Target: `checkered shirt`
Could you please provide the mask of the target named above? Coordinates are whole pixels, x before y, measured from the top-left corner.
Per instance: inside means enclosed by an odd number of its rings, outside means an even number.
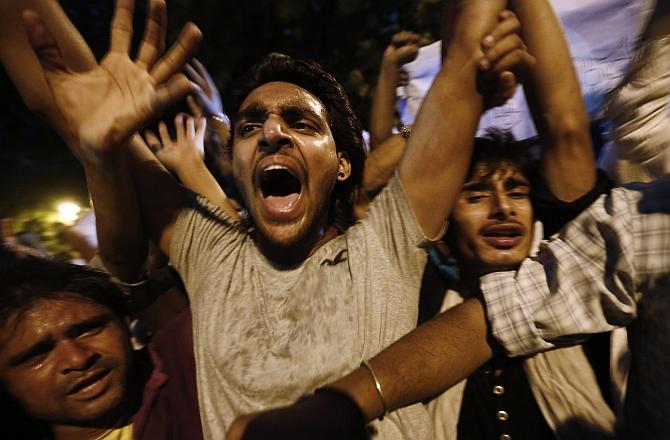
[[[628,326],[631,366],[623,413],[618,431],[619,438],[670,438],[670,175],[649,184],[633,184],[612,190],[611,194],[603,196],[550,240],[543,242],[537,256],[525,260],[517,272],[499,272],[482,277],[481,285],[493,334],[511,356],[527,355],[561,346],[579,343],[589,335],[611,330],[619,326]]]

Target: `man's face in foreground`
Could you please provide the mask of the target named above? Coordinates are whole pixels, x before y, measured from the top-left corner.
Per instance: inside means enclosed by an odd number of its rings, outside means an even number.
[[[239,114],[234,123],[233,156],[233,170],[236,182],[255,225],[263,238],[274,246],[289,247],[317,240],[326,228],[331,195],[337,181],[349,178],[349,163],[346,157],[336,151],[335,142],[328,123],[327,110],[319,99],[301,87],[285,82],[272,82],[263,85],[251,92],[242,103]]]
[[[478,276],[491,272],[516,268],[528,255],[532,239],[533,212],[529,197],[529,182],[515,165],[504,162],[493,171],[487,163],[476,163],[471,177],[464,185],[452,216],[451,226],[459,261],[468,273]]]
[[[8,393],[17,400],[31,417],[54,424],[67,425],[86,425],[118,416],[124,399],[131,360],[131,351],[128,333],[124,324],[107,308],[74,294],[64,294],[63,299],[39,300],[21,315],[15,315],[0,326],[0,382]]]

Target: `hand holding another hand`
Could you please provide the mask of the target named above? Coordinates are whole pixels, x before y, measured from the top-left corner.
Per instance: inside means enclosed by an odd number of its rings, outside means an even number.
[[[528,69],[534,65],[535,59],[528,51],[526,46],[519,35],[520,24],[515,14],[508,10],[503,10],[498,15],[498,22],[494,29],[483,38],[481,45],[483,56],[479,61],[482,90],[484,95],[486,108],[489,108],[502,105],[514,95],[520,79],[524,78]]]

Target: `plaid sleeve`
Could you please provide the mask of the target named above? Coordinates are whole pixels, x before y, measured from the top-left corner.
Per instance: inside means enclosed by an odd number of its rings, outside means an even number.
[[[536,257],[526,259],[516,272],[502,272],[490,274],[482,278],[481,286],[493,335],[504,347],[511,356],[527,355],[561,346],[579,344],[590,334],[603,332],[630,323],[637,315],[637,269],[634,263],[637,255],[636,242],[637,209],[639,196],[636,192],[619,188],[600,198],[552,239],[543,242]]]

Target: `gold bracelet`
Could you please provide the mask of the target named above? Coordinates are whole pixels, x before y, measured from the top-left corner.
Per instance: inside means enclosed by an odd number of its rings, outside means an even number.
[[[361,366],[365,367],[368,370],[372,377],[381,402],[383,407],[384,413],[377,420],[381,421],[387,416],[389,412],[382,392],[382,388],[380,383],[372,367],[367,360],[363,360]]]

